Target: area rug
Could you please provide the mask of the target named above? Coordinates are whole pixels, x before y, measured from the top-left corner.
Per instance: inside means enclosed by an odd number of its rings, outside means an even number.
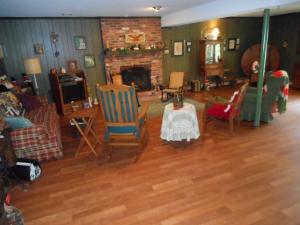
[[[152,118],[160,116],[164,115],[163,114],[165,105],[166,105],[173,102],[171,100],[166,102],[161,102],[161,100],[159,99],[157,100],[156,100],[149,102],[149,107],[147,115],[148,115],[148,118]],[[190,103],[194,105],[196,108],[196,110],[203,109],[205,106],[206,105],[202,103],[189,98],[184,98],[184,102]],[[142,102],[141,104],[143,104]]]

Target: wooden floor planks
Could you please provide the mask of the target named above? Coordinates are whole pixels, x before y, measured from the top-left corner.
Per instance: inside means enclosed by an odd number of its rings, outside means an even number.
[[[74,129],[69,127],[66,121],[62,117],[62,134],[65,157],[61,160],[43,163],[43,176],[29,186],[29,192],[23,192],[18,188],[12,189],[12,204],[22,210],[27,225],[73,224],[144,225],[200,225],[295,225],[300,224],[300,119],[300,91],[291,91],[287,112],[282,115],[276,115],[274,120],[269,124],[264,124],[259,128],[254,128],[250,122],[241,122],[241,128],[230,134],[227,124],[218,121],[208,125],[206,132],[200,139],[189,142],[169,143],[160,139],[161,118],[154,118],[149,121],[149,131],[150,135],[147,147],[138,162],[134,163],[136,149],[115,149],[112,160],[108,161],[106,150],[101,148],[101,158],[97,161],[92,155],[74,158],[74,153],[79,141],[79,136]],[[207,96],[207,92],[187,93],[189,97],[201,101]],[[212,90],[228,97],[232,91],[229,87]],[[102,123],[100,119],[97,123],[97,130],[103,141]]]

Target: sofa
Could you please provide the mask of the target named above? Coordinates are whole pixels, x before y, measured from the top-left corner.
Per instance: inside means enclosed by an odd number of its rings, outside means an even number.
[[[58,159],[63,156],[61,140],[59,118],[56,112],[56,107],[54,103],[49,103],[46,97],[31,96],[36,98],[39,103],[38,105],[30,110],[24,110],[20,101],[13,92],[4,92],[0,94],[0,119],[2,116],[2,121],[8,118],[26,118],[31,122],[31,126],[22,128],[13,129],[10,134],[12,148],[17,158],[27,158],[36,160],[40,162],[54,159]],[[7,123],[1,126],[8,126]]]

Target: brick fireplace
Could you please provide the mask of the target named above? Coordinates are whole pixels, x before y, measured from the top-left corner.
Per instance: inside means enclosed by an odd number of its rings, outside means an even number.
[[[104,18],[100,19],[102,37],[106,53],[104,58],[106,70],[106,79],[109,84],[110,82],[110,74],[120,74],[124,68],[137,68],[144,67],[150,70],[150,77],[151,83],[156,82],[163,83],[162,58],[162,51],[159,50],[162,46],[162,41],[161,22],[160,18],[154,17],[147,18]],[[136,69],[136,73],[140,69]],[[138,81],[141,82],[142,78]]]

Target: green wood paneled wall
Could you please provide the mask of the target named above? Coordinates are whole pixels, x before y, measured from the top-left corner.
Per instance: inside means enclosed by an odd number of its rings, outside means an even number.
[[[300,13],[296,13],[294,14],[290,14],[279,16],[271,17],[270,38],[270,42],[277,47],[280,53],[280,68],[288,71],[291,78],[293,78],[293,74],[294,66],[296,62],[300,62],[300,52],[297,51],[298,40],[300,43]],[[283,43],[284,41],[288,43],[288,47],[283,47]]]
[[[199,78],[198,72],[199,62],[199,58],[198,54],[199,50],[199,46],[198,41],[203,37],[206,30],[210,28],[218,27],[222,38],[227,40],[229,38],[240,38],[240,48],[235,51],[224,51],[224,64],[225,68],[229,68],[232,75],[239,76],[243,76],[241,68],[241,57],[243,53],[247,48],[256,43],[259,43],[261,39],[261,34],[262,18],[227,18],[225,19],[221,19],[187,25],[169,28],[163,28],[163,37],[164,43],[170,51],[170,53],[164,55],[164,82],[168,82],[170,71],[183,71],[188,73],[190,80]],[[172,56],[172,41],[179,40],[192,41],[192,49],[191,53],[185,52],[184,56]]]
[[[105,83],[105,79],[103,65],[103,60],[101,55],[102,51],[99,20],[95,18],[64,18],[50,19],[0,19],[0,43],[5,46],[6,56],[4,60],[7,72],[9,76],[13,76],[17,79],[21,79],[21,75],[24,71],[23,58],[35,56],[40,56],[43,73],[37,76],[39,86],[41,94],[48,94],[50,90],[48,76],[50,68],[55,68],[59,69],[62,66],[67,67],[66,61],[71,60],[76,60],[79,68],[85,71],[91,93],[94,94],[94,89],[95,83]],[[74,43],[74,36],[81,35],[86,37],[87,46],[87,50],[75,50]],[[93,68],[85,68],[83,63],[84,55],[92,54],[95,56],[96,66]],[[59,36],[57,46],[60,53],[58,57],[54,56],[55,49],[50,40],[50,32],[56,32]],[[33,45],[39,43],[44,45],[45,53],[40,55],[35,55]]]

